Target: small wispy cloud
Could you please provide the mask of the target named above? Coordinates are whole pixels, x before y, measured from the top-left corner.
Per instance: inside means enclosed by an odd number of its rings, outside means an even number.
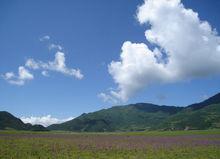
[[[24,85],[27,81],[35,79],[34,78],[34,76],[30,71],[40,70],[42,75],[46,77],[49,77],[49,71],[52,71],[62,73],[62,74],[74,77],[77,79],[82,79],[84,76],[79,68],[70,68],[66,66],[66,59],[65,54],[61,45],[52,43],[49,43],[49,45],[48,49],[51,50],[55,50],[55,56],[54,60],[45,62],[31,58],[27,59],[24,66],[20,66],[18,69],[18,75],[15,75],[14,72],[6,72],[5,74],[1,75],[3,79],[5,79],[8,83],[18,85]],[[47,35],[42,37],[38,40],[43,41],[50,41],[50,36]]]
[[[2,76],[5,80],[11,84],[18,85],[24,85],[26,81],[29,81],[34,79],[33,73],[32,75],[25,67],[21,66],[18,69],[18,75],[16,75],[12,72],[8,72],[2,75]]]
[[[81,73],[80,69],[76,69],[70,68],[67,67],[65,61],[65,54],[63,52],[59,52],[59,51],[55,54],[55,58],[54,61],[43,62],[41,61],[36,61],[33,59],[28,59],[26,62],[25,66],[29,68],[30,69],[35,69],[33,70],[40,69],[41,69],[45,72],[41,74],[45,75],[46,71],[45,73],[46,70],[50,71],[54,71],[59,72],[66,75],[72,76],[78,79],[82,79],[83,78],[83,74]]]
[[[55,50],[62,51],[63,49],[64,48],[60,45],[52,43],[53,44],[49,44],[48,49],[51,50]]]
[[[34,117],[36,116],[24,117],[19,118],[25,123],[29,123],[33,125],[39,124],[44,126],[46,127],[53,124],[58,124],[74,119],[74,117],[64,118],[65,119],[60,119],[53,117],[50,115],[45,115],[47,116]]]
[[[41,73],[43,76],[48,77],[49,77],[49,75],[48,71],[43,70]]]
[[[118,102],[114,97],[111,97],[113,96],[102,92],[100,93],[96,96],[99,96],[97,97],[103,100],[105,102],[114,103],[114,104]]]
[[[39,40],[42,41],[46,41],[50,40],[50,36],[48,35],[47,35],[40,37]]]

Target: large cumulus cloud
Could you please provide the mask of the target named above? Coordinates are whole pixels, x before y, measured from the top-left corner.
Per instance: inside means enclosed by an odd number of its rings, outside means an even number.
[[[186,9],[180,0],[145,0],[143,4],[137,8],[137,19],[140,24],[147,24],[145,35],[147,41],[151,43],[154,48],[150,50],[146,43],[133,43],[129,41],[124,42],[120,56],[120,61],[113,61],[108,65],[109,72],[118,86],[116,90],[110,92],[104,95],[110,99],[115,98],[119,100],[126,101],[139,90],[149,85],[159,83],[167,83],[204,77],[220,73],[220,38],[216,30],[212,28],[210,24],[206,21],[202,21],[197,13],[191,9]]]

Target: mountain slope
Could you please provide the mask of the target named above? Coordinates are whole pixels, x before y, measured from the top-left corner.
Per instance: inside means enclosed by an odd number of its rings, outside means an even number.
[[[188,129],[201,129],[216,128],[220,128],[220,104],[211,104],[213,105],[208,105],[202,108],[198,109],[195,110],[189,107],[180,112],[177,113],[171,116],[165,121],[160,125],[160,128],[173,129],[179,130]]]
[[[218,128],[220,125],[220,93],[202,102],[190,105],[186,107],[160,106],[152,104],[144,103],[140,103],[123,106],[116,106],[111,108],[98,111],[92,113],[84,114],[74,119],[61,124],[55,124],[48,127],[48,129],[53,130],[83,131],[87,132],[104,131],[137,131],[141,130],[164,129],[199,129]]]
[[[156,128],[157,124],[168,118],[171,115],[182,110],[184,108],[178,107],[160,106],[151,104],[143,103],[139,103],[137,104],[133,104],[125,106],[116,106],[108,109],[104,109],[99,111],[82,115],[70,121],[61,124],[57,124],[49,126],[48,129],[53,130],[58,130],[81,131],[135,131]]]
[[[192,104],[186,107],[181,111],[171,116],[165,121],[161,123],[159,127],[161,128],[172,129],[201,129],[216,128],[220,128],[220,93],[217,94],[202,102],[198,103]]]
[[[36,125],[26,124],[22,122],[22,121],[11,114],[5,111],[0,111],[0,130],[10,129],[21,130],[25,130],[42,131],[46,131],[47,129],[41,125]]]
[[[23,130],[26,129],[26,124],[25,124],[19,119],[15,117],[11,114],[5,111],[1,111],[0,114],[0,129],[4,129],[11,128],[19,130]]]

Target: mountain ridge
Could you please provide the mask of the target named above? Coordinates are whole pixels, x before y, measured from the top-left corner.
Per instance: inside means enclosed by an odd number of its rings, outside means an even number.
[[[152,103],[139,103],[124,105],[113,106],[107,109],[103,109],[96,111],[88,113],[84,113],[76,118],[66,122],[59,124],[55,124],[51,125],[46,128],[41,125],[35,125],[27,124],[23,123],[21,119],[17,118],[8,112],[6,111],[0,111],[0,130],[8,129],[40,131],[53,130],[75,131],[78,132],[101,132],[106,131],[110,132],[117,131],[133,131],[156,130],[174,130],[195,129],[199,129],[220,128],[220,93],[219,93],[201,102],[192,104],[185,107],[172,106],[151,104]]]
[[[40,131],[47,131],[47,130],[44,126],[40,125],[32,125],[29,123],[25,124],[21,119],[17,118],[10,113],[6,111],[0,111],[0,130],[14,129],[17,130],[23,130]]]
[[[86,132],[89,131],[135,131],[146,130],[171,129],[169,130],[178,129],[201,129],[214,128],[219,126],[218,122],[220,123],[220,93],[219,93],[201,102],[189,105],[185,107],[159,105],[148,103],[139,103],[120,106],[114,106],[110,108],[97,111],[90,113],[85,113],[74,119],[60,124],[55,124],[48,127],[48,129],[53,130],[62,130]],[[210,107],[214,109],[208,109],[208,113],[203,111],[206,107]],[[209,114],[214,114],[215,116],[213,117]],[[214,124],[214,119],[218,121]],[[208,123],[205,121],[211,121]],[[214,106],[213,104],[218,104]],[[193,119],[193,121],[190,120]]]
[[[216,104],[220,103],[220,93],[218,93],[213,96],[201,102],[192,104],[187,106],[187,108],[192,108],[194,110],[200,109],[208,105],[212,104]]]

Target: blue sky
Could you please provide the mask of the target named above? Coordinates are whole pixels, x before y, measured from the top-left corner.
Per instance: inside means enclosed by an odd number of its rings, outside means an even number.
[[[28,0],[19,1],[15,0],[4,0],[0,2],[0,56],[0,74],[4,74],[11,71],[17,74],[18,67],[24,65],[26,60],[30,58],[43,61],[53,61],[56,50],[49,50],[48,45],[53,43],[61,45],[65,54],[67,67],[72,68],[79,68],[84,76],[82,80],[54,71],[49,71],[49,77],[42,76],[40,70],[31,71],[34,75],[34,79],[27,82],[21,86],[11,84],[2,78],[0,80],[0,109],[8,111],[19,117],[24,116],[43,116],[49,114],[58,118],[65,118],[73,116],[77,116],[85,112],[89,112],[109,107],[114,104],[107,102],[103,102],[98,96],[99,93],[104,92],[110,88],[116,88],[117,86],[108,70],[108,64],[119,59],[121,48],[124,42],[128,40],[137,43],[147,43],[144,33],[146,29],[146,25],[142,25],[137,21],[136,16],[137,6],[143,4],[143,0],[111,0],[113,1],[101,0],[86,1],[76,0],[73,1],[47,0],[32,1]],[[190,80],[185,80],[169,83],[156,83],[145,88],[137,92],[123,104],[129,103],[146,102],[171,105],[178,105],[182,106],[199,101],[220,91],[220,77],[218,74],[205,77],[197,78]],[[219,31],[220,29],[220,18],[218,15],[220,4],[218,0],[209,1],[207,0],[184,0],[182,2],[186,8],[190,8],[199,13],[200,20],[207,20],[212,27]],[[47,35],[50,36],[50,40],[41,42],[39,39]]]

